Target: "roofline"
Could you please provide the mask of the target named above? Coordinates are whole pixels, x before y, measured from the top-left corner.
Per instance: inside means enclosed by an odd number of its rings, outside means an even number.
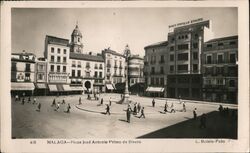
[[[160,44],[155,43],[144,47],[144,49],[149,48],[160,46],[167,46],[168,45],[168,41],[159,41],[161,42],[157,42]]]
[[[220,37],[209,40],[206,42],[204,43],[209,43],[218,41],[229,40],[234,39],[238,39],[238,35],[234,35],[232,36]]]

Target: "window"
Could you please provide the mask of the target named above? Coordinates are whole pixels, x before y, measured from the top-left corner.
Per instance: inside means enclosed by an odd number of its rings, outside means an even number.
[[[218,75],[222,75],[224,72],[224,68],[222,67],[216,67],[216,71]]]
[[[65,49],[63,51],[65,55],[67,52],[67,50]]]
[[[234,54],[230,54],[229,59],[230,63],[236,63],[236,54],[232,53]]]
[[[57,50],[58,55],[59,53],[60,55],[60,51],[61,51],[59,47]]]
[[[51,56],[51,62],[54,62],[54,56]]]
[[[66,66],[63,66],[63,72],[66,72]]]
[[[51,53],[54,53],[54,47],[51,47]]]
[[[212,56],[211,55],[207,55],[206,58],[206,64],[212,64]]]
[[[198,48],[198,43],[193,43],[193,48],[196,49]]]
[[[218,63],[223,63],[224,62],[223,59],[223,54],[220,54],[216,57],[218,57]]]
[[[171,54],[170,57],[170,61],[174,61],[174,54]]]
[[[43,71],[44,69],[44,65],[38,65],[38,69],[39,71]]]
[[[31,70],[30,66],[32,66],[30,64],[26,64],[25,70],[26,72],[30,72]]]
[[[16,67],[17,63],[13,62],[12,61],[11,67],[11,71],[16,71],[17,69],[17,65]]]
[[[161,59],[160,63],[164,63],[164,55],[161,55]]]
[[[57,58],[57,62],[60,63],[61,61],[61,59],[59,55]]]
[[[193,52],[193,59],[196,60],[198,59],[198,52]]]
[[[217,79],[217,85],[224,85],[224,79]]]
[[[212,48],[212,44],[207,44],[206,47],[208,48]]]
[[[198,71],[198,64],[193,64],[193,71]]]
[[[75,70],[72,70],[72,77],[75,77]]]
[[[182,65],[178,65],[178,71],[187,71],[188,69],[188,65],[186,64]]]
[[[51,65],[50,67],[50,71],[53,72],[54,72],[54,65]]]
[[[171,46],[170,49],[170,51],[174,51],[174,46]]]
[[[188,53],[182,53],[177,55],[179,56],[177,57],[179,61],[180,60],[188,60]]]
[[[25,73],[25,81],[29,81],[30,79],[30,73]]]
[[[151,78],[151,85],[154,85],[154,78]]]
[[[98,72],[96,71],[95,70],[94,77],[98,77]]]
[[[81,75],[81,70],[78,70],[77,72],[77,76],[80,77]]]
[[[86,77],[90,77],[90,72],[86,72]]]
[[[154,74],[155,72],[155,68],[153,66],[151,69],[151,74]]]
[[[160,78],[160,85],[164,85],[164,78]]]
[[[107,72],[110,72],[110,69],[107,69]]]
[[[78,61],[77,67],[79,67],[80,69],[81,65],[81,61]]]
[[[60,66],[58,64],[57,68],[57,72],[60,72]]]
[[[80,42],[80,38],[78,38],[78,42]]]
[[[188,39],[188,35],[185,35],[185,39]]]
[[[66,63],[66,57],[63,57],[63,63]]]
[[[72,61],[72,67],[76,67],[76,61]]]
[[[196,39],[198,39],[198,34],[195,34],[194,37]]]
[[[102,64],[100,64],[99,67],[99,69],[103,69]]]
[[[94,68],[97,69],[98,69],[98,67],[96,63],[95,64]]]
[[[159,85],[159,78],[156,78],[155,80],[155,84],[158,85]]]
[[[235,87],[235,80],[229,80],[229,87]]]
[[[174,70],[174,66],[172,64],[170,67],[170,72],[173,72]]]
[[[90,63],[88,61],[86,64],[86,68],[90,68]]]
[[[160,73],[163,74],[164,74],[164,68],[162,67],[160,67]]]
[[[228,44],[232,45],[236,45],[236,42],[234,41],[232,41]]]
[[[218,46],[223,46],[225,44],[222,43],[218,43]]]
[[[102,78],[102,72],[99,72],[99,77]]]
[[[182,44],[177,46],[178,50],[185,50],[189,49],[188,44]]]
[[[38,80],[43,80],[43,75],[42,74],[38,74]]]

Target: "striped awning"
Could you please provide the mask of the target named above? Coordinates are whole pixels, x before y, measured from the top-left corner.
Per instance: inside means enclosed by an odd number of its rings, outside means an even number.
[[[18,91],[23,90],[34,90],[35,88],[34,83],[23,83],[11,82],[11,90],[15,91],[13,90],[20,90]]]
[[[53,84],[50,84],[48,85],[50,92],[54,92],[58,91],[57,88],[57,86]]]
[[[63,85],[62,84],[58,84],[56,85],[59,92],[65,91],[64,90]]]
[[[63,86],[64,91],[71,91],[72,90],[70,86],[65,84]]]
[[[113,90],[114,88],[112,84],[106,84],[107,89],[109,90]]]
[[[164,88],[160,87],[148,87],[146,90],[146,92],[163,92],[164,90]]]
[[[41,89],[46,89],[47,87],[45,83],[37,83],[36,86],[36,88]]]

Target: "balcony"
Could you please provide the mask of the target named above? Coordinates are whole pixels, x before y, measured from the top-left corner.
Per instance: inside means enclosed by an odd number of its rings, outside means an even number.
[[[144,65],[148,65],[150,63],[146,61],[145,60]]]
[[[114,74],[113,77],[123,77],[123,75],[119,74]]]
[[[31,72],[31,69],[30,68],[26,68],[25,71],[26,72]]]
[[[103,67],[99,67],[99,69],[103,69]]]
[[[86,65],[86,67],[84,68],[89,69],[90,67],[90,65]]]
[[[158,62],[160,63],[158,64],[162,64],[166,62],[163,60]]]
[[[95,65],[94,69],[98,69],[97,65],[96,67]]]

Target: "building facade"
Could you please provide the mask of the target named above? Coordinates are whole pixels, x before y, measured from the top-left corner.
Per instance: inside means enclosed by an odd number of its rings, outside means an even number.
[[[35,88],[36,86],[35,90],[35,94],[38,95],[44,95],[48,94],[47,77],[47,60],[44,58],[37,58],[35,65]]]
[[[104,68],[105,68],[104,64],[104,60],[102,56],[100,55],[84,54],[74,53],[70,53],[71,73],[70,72],[71,87],[80,87],[87,93],[91,92],[94,93],[104,92],[105,91],[104,80]]]
[[[168,67],[166,66],[168,57],[168,50],[167,52],[168,41],[162,41],[164,42],[159,42],[145,47],[144,68],[144,73],[146,89],[146,94],[151,96],[155,96],[162,97],[167,96],[167,81]]]
[[[104,49],[102,52],[102,55],[104,59],[105,65],[105,78],[106,90],[108,91],[112,90],[111,91],[115,89],[115,85],[118,83],[122,83],[125,82],[125,73],[126,63],[124,55],[121,54],[114,51],[109,48],[108,49]]]
[[[128,71],[129,85],[130,87],[138,83],[144,83],[143,69],[144,67],[144,59],[140,57],[138,56],[140,55],[131,55],[128,60]]]
[[[212,101],[232,103],[237,103],[238,91],[238,67],[237,63],[238,51],[238,36],[232,36],[228,37],[220,38],[210,40],[206,42],[205,41],[203,59],[204,60],[203,67],[203,99],[208,101]]]
[[[211,24],[209,20],[205,21],[202,21],[195,23],[190,24],[177,27],[174,27],[172,32],[168,33],[168,49],[169,53],[168,58],[168,65],[167,63],[169,73],[168,74],[168,97],[174,98],[197,99],[202,99],[202,63],[201,59],[203,52],[203,47],[204,41],[208,39],[212,36],[212,32],[210,28]]]
[[[34,90],[35,88],[34,84],[35,76],[35,64],[36,56],[32,53],[28,53],[24,51],[21,53],[12,53],[11,58],[11,94],[14,95],[25,96],[29,95],[33,95]]]
[[[49,87],[50,93],[61,94],[65,93],[64,87],[67,88],[70,82],[69,77],[70,72],[69,61],[69,54],[70,52],[69,41],[70,40],[47,35],[45,41],[45,49],[44,56],[47,60],[47,64],[48,68],[47,69],[47,73],[48,77],[47,78],[47,82]]]

